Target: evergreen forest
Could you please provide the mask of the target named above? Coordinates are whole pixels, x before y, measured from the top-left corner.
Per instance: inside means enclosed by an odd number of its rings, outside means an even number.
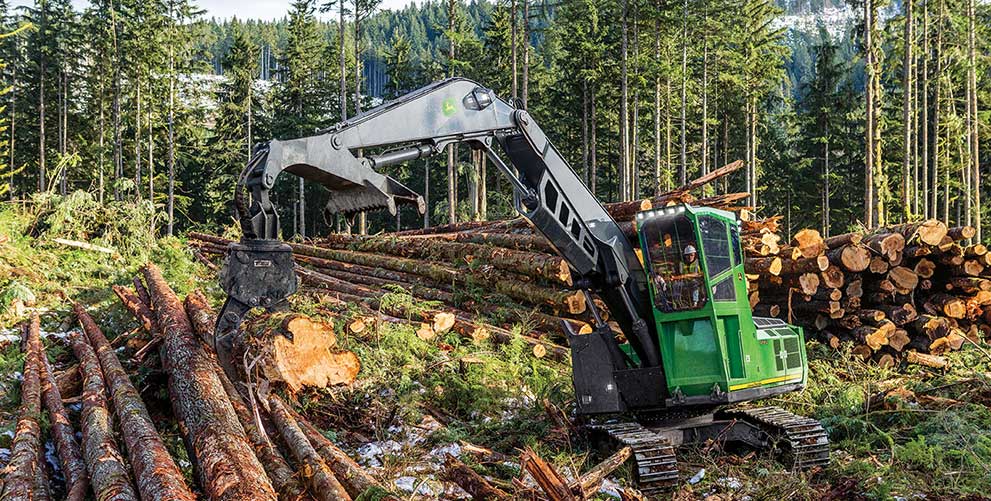
[[[563,0],[555,2],[527,0],[428,0],[397,10],[382,10],[379,0],[296,0],[270,21],[212,18],[192,0],[93,0],[81,10],[68,0],[37,0],[26,6],[0,5],[6,35],[0,42],[3,80],[1,194],[11,200],[25,200],[39,192],[89,191],[96,200],[137,200],[151,205],[160,234],[196,229],[214,230],[233,223],[232,189],[254,146],[270,139],[307,136],[428,83],[448,77],[472,78],[529,111],[602,202],[633,200],[671,189],[739,158],[746,166],[710,191],[751,193],[745,204],[761,216],[782,215],[785,234],[804,227],[818,228],[824,235],[930,217],[981,228],[987,182],[981,174],[991,160],[980,140],[991,135],[990,4],[973,0],[850,1],[826,0]],[[378,232],[513,215],[511,185],[478,153],[461,146],[444,155],[387,168],[387,173],[428,198],[425,217],[405,209],[395,218],[383,212],[325,222],[320,213],[327,194],[322,187],[281,175],[275,194],[285,236],[316,236],[332,231]]]

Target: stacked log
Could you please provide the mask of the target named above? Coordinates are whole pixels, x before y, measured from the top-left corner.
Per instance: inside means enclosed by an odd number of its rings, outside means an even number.
[[[80,303],[74,303],[74,311],[85,334],[99,361],[122,433],[129,460],[141,500],[195,500],[195,496],[189,489],[181,472],[166,448],[139,393],[132,383],[115,352],[97,324]]]
[[[96,499],[105,500],[135,500],[139,498],[132,485],[126,463],[113,436],[113,426],[105,392],[104,378],[95,352],[81,334],[73,333],[70,337],[70,342],[83,376],[83,406],[80,419],[81,423],[83,457]]]
[[[816,230],[799,230],[789,245],[779,250],[765,249],[767,255],[748,259],[748,272],[760,275],[750,282],[751,291],[758,299],[754,312],[761,315],[777,317],[806,328],[807,337],[819,339],[835,347],[850,341],[856,355],[888,366],[903,360],[915,361],[961,348],[969,340],[978,342],[991,332],[991,295],[991,272],[985,271],[991,259],[985,246],[978,244],[964,246],[961,242],[974,237],[974,229],[969,227],[949,228],[939,221],[929,220],[822,238]],[[750,241],[747,254],[760,254],[757,241],[778,230],[777,221],[768,220],[763,227],[760,223],[745,225],[745,242]],[[812,288],[809,265],[802,260],[826,257],[827,267],[818,272],[818,284]],[[768,263],[773,258],[782,259],[781,265],[773,269]]]

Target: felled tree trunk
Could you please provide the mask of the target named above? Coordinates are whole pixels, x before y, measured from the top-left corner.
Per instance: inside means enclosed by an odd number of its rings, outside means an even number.
[[[147,304],[136,293],[125,287],[114,285],[112,289],[126,309],[141,323],[143,329],[150,334],[156,335],[156,328],[153,315]],[[136,283],[140,284],[142,282],[138,281]],[[142,284],[142,291],[144,289]]]
[[[948,228],[943,222],[933,219],[923,221],[914,223],[906,223],[888,227],[889,231],[900,233],[905,239],[907,243],[921,242],[927,245],[938,245],[948,233]]]
[[[158,327],[164,338],[160,351],[164,371],[169,375],[169,390],[173,409],[185,436],[190,455],[195,458],[201,486],[210,498],[216,500],[266,499],[274,501],[277,497],[264,469],[255,455],[217,374],[216,367],[195,338],[189,320],[181,303],[164,279],[156,266],[147,263],[142,269],[150,294]]]
[[[845,270],[851,272],[861,272],[867,269],[870,263],[871,257],[870,251],[865,247],[858,245],[845,245],[829,250],[827,254],[829,261],[833,264],[841,267]]]
[[[10,458],[6,467],[1,499],[5,501],[36,501],[48,499],[47,489],[39,489],[38,476],[44,474],[41,453],[41,430],[39,420],[41,412],[41,386],[40,378],[42,354],[40,348],[40,320],[36,312],[25,329],[26,347],[27,352],[22,373],[21,392],[21,401]]]
[[[487,245],[525,251],[541,252],[551,254],[556,252],[547,239],[538,234],[494,233],[485,233],[472,231],[438,235],[430,237],[442,240]],[[405,237],[409,238],[425,238],[423,237]]]
[[[497,501],[513,499],[510,495],[504,491],[492,485],[480,475],[466,465],[454,456],[447,454],[444,460],[444,470],[440,473],[440,478],[456,484],[468,493],[473,499],[480,500],[491,500]]]
[[[576,499],[569,486],[561,476],[551,465],[547,463],[528,447],[521,456],[522,467],[531,475],[547,496],[553,501],[572,501]]]
[[[823,253],[827,248],[825,241],[817,230],[813,229],[802,229],[796,233],[792,240],[792,245],[798,249],[803,257],[807,258],[813,258]]]
[[[353,383],[361,367],[359,359],[353,352],[339,349],[336,345],[336,336],[332,325],[300,314],[290,313],[273,313],[250,318],[245,322],[244,331],[253,333],[246,346],[255,356],[260,356],[259,363],[266,377],[274,381],[283,381],[295,392],[306,386],[323,388],[329,386]]]
[[[586,473],[581,475],[579,479],[571,484],[572,491],[584,498],[590,498],[598,491],[604,479],[610,474],[625,463],[632,455],[632,449],[628,447],[624,447],[601,462],[596,465]]]
[[[441,259],[457,264],[476,261],[480,264],[487,264],[502,270],[545,279],[555,283],[572,284],[570,268],[563,258],[551,254],[515,250],[471,243],[447,242],[431,239],[368,238],[369,239],[356,239],[348,243],[332,240],[323,240],[326,246],[340,248],[354,246],[362,251],[412,258]]]
[[[296,477],[288,463],[277,450],[263,429],[261,429],[234,383],[227,376],[217,365],[216,372],[245,431],[254,449],[255,453],[272,482],[280,501],[298,501],[309,499],[303,486]],[[203,295],[197,290],[186,296],[184,304],[194,330],[201,339],[212,339],[216,316]]]
[[[501,344],[509,343],[515,336],[511,332],[501,328],[472,320],[471,316],[459,310],[451,308],[411,312],[406,310],[402,305],[395,304],[382,308],[385,313],[398,317],[417,317],[432,323],[435,315],[442,314],[451,314],[456,318],[455,328],[461,334],[479,341],[479,334]],[[373,309],[382,307],[379,301],[377,292],[309,270],[297,268],[297,272],[305,283],[325,287],[338,293],[341,299],[361,304]],[[534,352],[558,361],[566,360],[569,352],[566,348],[527,336],[522,336],[523,341],[533,346]]]
[[[298,415],[294,415],[298,424],[308,439],[338,480],[352,497],[357,498],[365,493],[380,492],[385,492],[384,488],[352,459],[322,434],[305,419]]]
[[[269,413],[274,424],[300,467],[300,472],[310,487],[310,492],[318,499],[322,501],[351,501],[351,497],[310,443],[281,399],[274,395],[270,395],[268,401]]]
[[[83,377],[83,387],[82,410],[80,418],[82,435],[82,446],[86,468],[97,500],[116,501],[138,501],[138,496],[133,487],[123,458],[113,437],[113,427],[105,396],[105,384],[98,360],[94,351],[79,333],[71,333],[70,338],[71,346],[80,366]]]
[[[128,453],[128,457],[142,501],[194,501],[196,498],[186,485],[183,475],[174,462],[157,432],[140,395],[131,383],[128,375],[121,365],[111,345],[82,305],[75,303],[74,310],[81,325],[96,353],[111,396]]]
[[[42,354],[39,358],[41,362],[41,382],[43,403],[48,413],[50,424],[50,433],[65,479],[67,501],[82,501],[86,496],[89,486],[85,467],[74,431],[49,365],[39,339],[32,339],[39,344],[35,349]]]

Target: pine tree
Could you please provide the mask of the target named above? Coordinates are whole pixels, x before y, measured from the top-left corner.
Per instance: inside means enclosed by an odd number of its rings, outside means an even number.
[[[233,41],[222,65],[225,79],[217,95],[218,106],[216,122],[210,144],[211,155],[216,168],[209,181],[209,188],[204,195],[210,198],[207,208],[209,212],[204,215],[208,220],[223,220],[223,215],[230,213],[229,201],[231,188],[235,185],[238,173],[243,169],[250,156],[253,145],[252,128],[257,108],[254,84],[259,72],[259,49],[249,38],[238,22],[233,25]]]
[[[417,81],[416,67],[412,58],[412,48],[409,40],[400,30],[394,30],[390,46],[385,55],[386,70],[387,76],[386,93],[389,98],[396,98],[415,89]]]
[[[298,0],[293,3],[290,12],[286,46],[282,60],[282,72],[279,85],[276,90],[276,120],[274,131],[278,138],[287,138],[298,137],[311,134],[321,126],[322,106],[320,87],[317,77],[322,68],[321,56],[324,52],[323,41],[320,36],[314,15],[315,9],[313,0]],[[297,185],[296,219],[293,231],[301,236],[306,236],[306,193],[303,179],[300,178]]]

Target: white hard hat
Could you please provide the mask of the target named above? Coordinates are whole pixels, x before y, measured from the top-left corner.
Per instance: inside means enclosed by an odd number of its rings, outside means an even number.
[[[698,253],[694,246],[690,245],[689,245],[687,246],[686,246],[683,252],[684,255],[694,254]]]

